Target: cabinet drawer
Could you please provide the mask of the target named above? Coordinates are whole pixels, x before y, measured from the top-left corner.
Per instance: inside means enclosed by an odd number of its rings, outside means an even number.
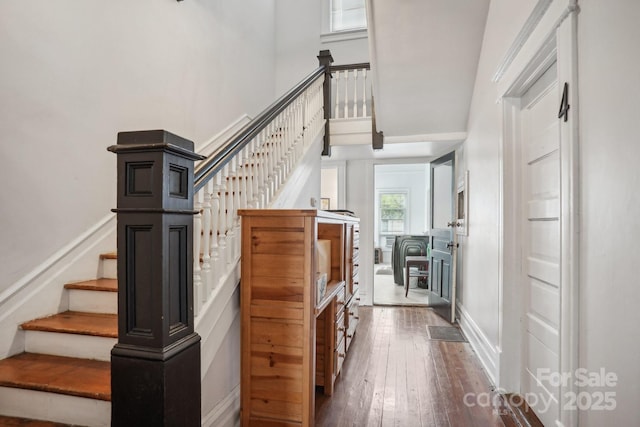
[[[346,349],[348,350],[352,340],[355,335],[359,318],[359,293],[356,293],[349,303],[345,310],[346,328]]]
[[[341,345],[337,346],[334,354],[334,359],[335,375],[337,376],[340,372],[346,356],[346,352],[345,341],[344,339],[340,344]]]
[[[338,318],[335,323],[335,343],[336,349],[340,343],[344,338],[346,333],[347,327],[346,318],[344,310],[343,310]]]
[[[342,299],[336,299],[335,304],[335,316],[336,320],[341,316],[345,308],[344,293],[343,291],[342,293]]]
[[[346,326],[348,330],[355,330],[357,324],[359,319],[359,305],[355,302],[347,307],[347,311],[346,315],[347,319],[346,322]]]

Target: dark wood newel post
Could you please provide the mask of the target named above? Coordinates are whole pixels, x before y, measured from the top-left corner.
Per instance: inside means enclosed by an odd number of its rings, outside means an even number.
[[[118,296],[118,342],[111,351],[112,426],[201,426],[200,336],[194,332],[193,291],[193,183],[194,161],[203,158],[193,152],[193,142],[161,130],[118,133],[117,145],[109,147],[118,156],[117,204]]]
[[[319,65],[325,67],[325,76],[323,89],[324,93],[324,108],[325,128],[324,141],[322,153],[323,156],[331,156],[330,137],[330,127],[331,105],[331,65],[333,62],[332,56],[329,50],[321,50],[318,55]]]

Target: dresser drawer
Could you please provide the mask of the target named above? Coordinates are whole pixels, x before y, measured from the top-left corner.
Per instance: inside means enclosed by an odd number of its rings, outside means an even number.
[[[359,318],[359,293],[356,293],[349,303],[345,310],[346,328],[346,349],[348,349],[355,335]]]
[[[343,339],[339,346],[337,346],[334,355],[334,357],[335,375],[337,376],[340,372],[346,356],[346,352],[345,341]]]
[[[337,319],[335,323],[335,347],[337,348],[341,341],[345,338],[347,327],[346,317],[343,309],[340,316]]]
[[[345,291],[343,291],[338,294],[334,303],[335,305],[335,316],[336,320],[343,314],[345,307]]]

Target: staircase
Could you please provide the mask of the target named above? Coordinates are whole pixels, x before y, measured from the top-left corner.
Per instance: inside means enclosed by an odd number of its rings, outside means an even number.
[[[20,328],[25,331],[25,352],[0,361],[0,426],[62,427],[67,425],[86,426],[109,426],[111,406],[110,361],[110,351],[117,341],[117,303],[116,254],[111,253],[100,255],[105,278],[67,284],[65,289],[69,310],[55,315],[23,323]],[[13,418],[27,416],[33,420]]]
[[[329,154],[329,119],[358,122],[362,130],[337,133],[367,134],[361,122],[370,123],[371,100],[367,101],[366,63],[333,68],[331,54],[323,51],[319,57],[322,65],[246,125],[191,171],[176,159],[181,156],[192,161],[201,157],[193,152],[193,143],[164,131],[125,132],[118,135],[119,144],[108,148],[124,159],[129,154],[141,155],[143,146],[151,157],[119,176],[132,181],[120,187],[137,196],[151,194],[148,166],[156,160],[155,154],[162,145],[162,155],[177,161],[175,168],[164,172],[156,184],[166,181],[170,194],[155,188],[181,214],[194,214],[192,224],[172,222],[172,240],[165,236],[173,256],[164,254],[159,246],[148,245],[148,250],[118,250],[123,258],[141,262],[128,262],[128,274],[140,279],[124,284],[130,298],[124,309],[138,311],[144,330],[153,329],[154,336],[169,338],[150,344],[138,333],[127,335],[127,342],[118,342],[116,254],[101,255],[99,271],[103,278],[66,284],[61,304],[67,311],[23,323],[19,326],[24,332],[24,352],[0,361],[0,426],[110,426],[112,417],[112,348],[113,352],[113,416],[115,425],[128,425],[131,419],[123,404],[135,406],[139,417],[148,418],[151,408],[139,402],[159,402],[173,392],[168,401],[186,400],[178,405],[185,414],[196,413],[183,408],[200,409],[199,363],[172,362],[174,366],[198,366],[188,375],[177,374],[173,377],[196,379],[184,387],[163,384],[163,393],[154,394],[131,386],[134,374],[151,372],[135,367],[142,353],[153,356],[171,354],[172,360],[178,360],[176,343],[196,355],[194,342],[201,342],[196,328],[201,320],[203,342],[221,339],[214,330],[221,307],[215,298],[225,295],[228,303],[239,281],[240,225],[238,208],[292,207],[286,204],[297,198],[315,165],[321,142],[324,153]],[[155,307],[145,299],[134,300],[150,290],[149,266],[169,266],[161,284],[163,302]],[[133,204],[122,209],[131,220],[131,212],[171,215],[171,209],[150,209]],[[199,425],[204,418],[213,426],[217,416],[214,407],[210,414],[195,415],[192,425]],[[202,357],[205,371],[214,362],[211,344]],[[175,330],[170,330],[148,319],[169,319]],[[184,262],[192,263],[193,278],[179,275],[189,270]],[[152,380],[142,375],[135,381],[145,386]],[[134,313],[126,312],[127,318],[139,320]],[[14,325],[34,315],[29,314],[19,318]],[[119,227],[127,222],[120,220],[120,200],[118,206]],[[184,389],[197,390],[198,394],[183,393]],[[193,188],[185,189],[185,182],[192,182]],[[159,314],[151,310],[158,307],[165,311]],[[142,248],[146,241],[144,235],[139,242]],[[148,268],[132,270],[144,263]],[[155,417],[163,418],[166,414],[158,412]],[[188,240],[194,256],[186,248]],[[192,227],[193,232],[179,234]],[[160,375],[157,382],[168,377]],[[337,102],[331,102],[333,92]]]

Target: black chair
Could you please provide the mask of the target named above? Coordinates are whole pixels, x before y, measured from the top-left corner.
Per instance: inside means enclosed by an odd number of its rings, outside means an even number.
[[[429,236],[423,235],[402,235],[396,236],[392,250],[392,261],[391,265],[394,273],[394,282],[398,285],[404,285],[404,278],[405,256],[425,256],[428,254]]]

